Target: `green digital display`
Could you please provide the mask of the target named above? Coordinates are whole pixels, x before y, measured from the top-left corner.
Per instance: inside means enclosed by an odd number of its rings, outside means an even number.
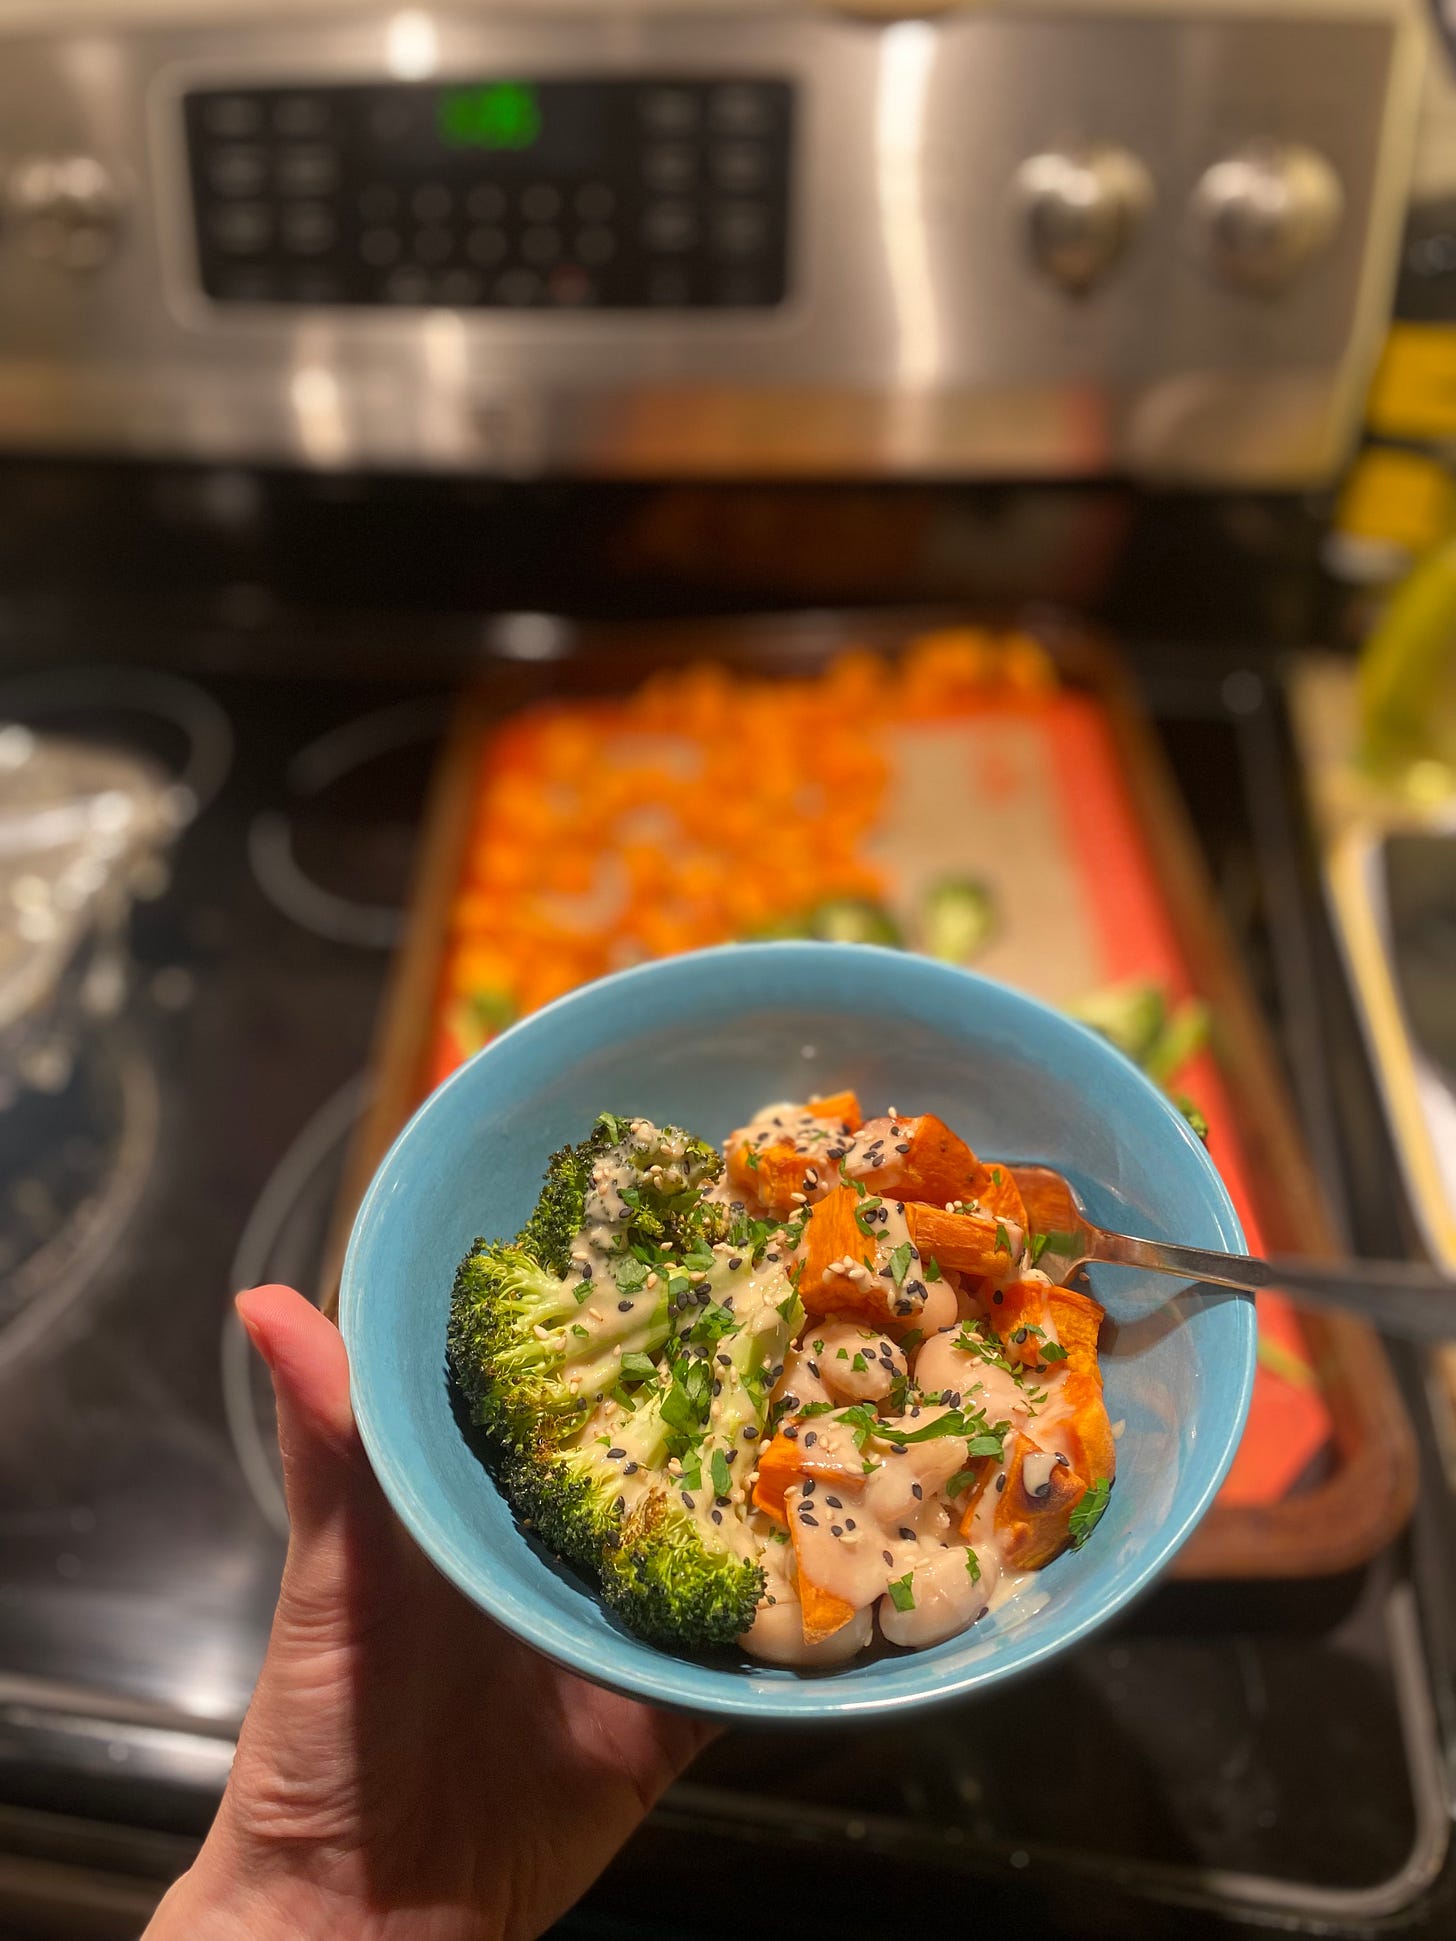
[[[437,117],[440,136],[448,145],[495,151],[528,151],[536,146],[542,131],[542,111],[537,89],[519,82],[499,81],[444,90],[439,99]]]

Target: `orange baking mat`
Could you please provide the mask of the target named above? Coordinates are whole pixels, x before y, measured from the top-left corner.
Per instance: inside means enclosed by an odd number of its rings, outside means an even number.
[[[545,705],[509,720],[483,749],[472,828],[437,1005],[432,1054],[436,1082],[506,1023],[588,979],[648,958],[745,937],[800,933],[832,911],[874,925],[912,949],[925,942],[929,890],[949,877],[975,878],[994,913],[991,933],[969,961],[1058,1005],[1129,978],[1155,979],[1171,1002],[1195,994],[1119,769],[1112,732],[1096,697],[1062,685],[1040,645],[1026,637],[958,630],[921,637],[897,660],[850,650],[811,680],[764,680],[705,666],[658,674],[625,699]],[[1327,1442],[1332,1426],[1293,1308],[1279,1295],[1259,1297],[1261,1351],[1249,1426],[1222,1495],[1230,1502],[1267,1503],[1282,1497]],[[1244,1154],[1215,1057],[1200,1051],[1170,1081],[1205,1111],[1212,1151],[1256,1251],[1262,1243]]]

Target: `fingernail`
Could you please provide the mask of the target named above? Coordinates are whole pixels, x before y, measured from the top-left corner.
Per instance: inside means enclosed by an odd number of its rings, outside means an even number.
[[[273,1366],[273,1358],[266,1337],[261,1335],[243,1304],[249,1289],[235,1296],[235,1310],[241,1323],[253,1346],[270,1370]]]

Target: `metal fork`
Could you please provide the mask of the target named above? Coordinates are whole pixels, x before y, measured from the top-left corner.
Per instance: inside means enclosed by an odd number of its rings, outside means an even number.
[[[1022,1192],[1031,1229],[1069,1243],[1051,1250],[1067,1271],[1088,1261],[1131,1266],[1251,1292],[1276,1287],[1297,1296],[1304,1304],[1354,1313],[1390,1334],[1418,1340],[1456,1338],[1456,1283],[1423,1264],[1410,1262],[1327,1261],[1286,1256],[1262,1259],[1109,1232],[1090,1222],[1071,1182],[1049,1167],[1016,1164],[1009,1168]]]

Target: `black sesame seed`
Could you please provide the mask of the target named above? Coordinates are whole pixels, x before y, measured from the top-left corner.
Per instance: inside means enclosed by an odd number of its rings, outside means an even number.
[[[998,1493],[1004,1491],[1007,1479],[1004,1472],[997,1476],[995,1484],[995,1488]]]
[[[705,1287],[701,1287],[697,1290],[696,1299],[697,1305],[701,1306],[705,1306],[709,1304],[711,1298],[710,1291]]]
[[[786,1424],[782,1432],[786,1438],[793,1440],[797,1440],[799,1436],[800,1432],[797,1426],[793,1424]]]
[[[914,1530],[906,1526],[900,1526],[898,1534],[902,1540],[913,1541],[915,1535]]]
[[[714,1508],[711,1513],[711,1520],[716,1524],[721,1524],[723,1520],[723,1515],[721,1509]]]
[[[715,1398],[720,1396],[722,1392],[722,1383],[720,1379],[715,1379],[712,1384],[711,1394]]]
[[[813,1431],[808,1431],[803,1438],[805,1447],[812,1447],[818,1440],[817,1432]]]
[[[759,1432],[757,1428],[752,1425],[748,1425],[743,1428],[742,1433],[744,1439],[751,1441],[757,1439]]]
[[[581,1264],[580,1271],[580,1277],[584,1280],[590,1280],[593,1275],[593,1269],[592,1265],[589,1261]]]
[[[899,1144],[894,1148],[898,1153],[905,1154],[911,1150],[909,1142]]]
[[[614,1507],[615,1512],[619,1517],[625,1514],[625,1496],[620,1496],[616,1499]]]
[[[828,1506],[834,1509],[838,1509],[842,1507],[841,1499],[834,1496],[826,1496],[825,1500]]]
[[[806,1511],[800,1511],[800,1521],[803,1526],[817,1528],[819,1527],[818,1520],[811,1514]]]
[[[838,1523],[830,1525],[831,1535],[836,1538],[840,1538],[844,1535],[843,1527]]]
[[[634,1305],[632,1300],[624,1298],[617,1303],[619,1312],[627,1313],[631,1311]]]
[[[888,1550],[883,1550],[882,1555],[883,1561],[888,1565],[893,1565],[893,1554]]]
[[[621,1447],[612,1447],[607,1450],[607,1458],[610,1460],[619,1460],[625,1456],[625,1450]]]
[[[681,1499],[683,1503],[689,1510],[693,1510],[695,1506],[694,1500],[690,1494],[685,1490],[681,1492]]]
[[[1024,1343],[1027,1338],[1027,1329],[1023,1327],[1018,1329],[1013,1333],[1012,1340],[1018,1345]]]
[[[989,1610],[989,1605],[983,1605],[977,1614],[977,1621],[985,1617]]]
[[[911,1492],[913,1497],[917,1500],[923,1500],[923,1488],[918,1482],[911,1485]]]
[[[999,1305],[1003,1303],[1004,1299],[1004,1295],[1002,1291],[998,1290],[993,1293],[993,1303]]]
[[[814,1494],[815,1486],[815,1479],[811,1477],[804,1482],[801,1493],[804,1498],[809,1498]]]
[[[726,1507],[731,1503],[731,1498],[726,1495],[718,1495],[715,1499],[716,1504],[720,1507]]]
[[[768,1262],[776,1264],[779,1262],[780,1258],[779,1254],[775,1252],[770,1252],[765,1256]]]
[[[845,1523],[845,1528],[851,1531],[855,1530],[857,1526],[853,1518],[846,1518]]]
[[[742,1256],[733,1256],[727,1263],[729,1271],[737,1271],[743,1266]]]
[[[1067,1455],[1060,1452],[1056,1454],[1055,1461],[1057,1466],[1066,1466],[1070,1467],[1070,1461]]]
[[[725,1367],[729,1367],[732,1365],[730,1356],[726,1354],[719,1354],[716,1358],[718,1364]]]
[[[625,1463],[623,1471],[624,1476],[629,1476],[637,1473],[640,1466],[635,1460]]]

